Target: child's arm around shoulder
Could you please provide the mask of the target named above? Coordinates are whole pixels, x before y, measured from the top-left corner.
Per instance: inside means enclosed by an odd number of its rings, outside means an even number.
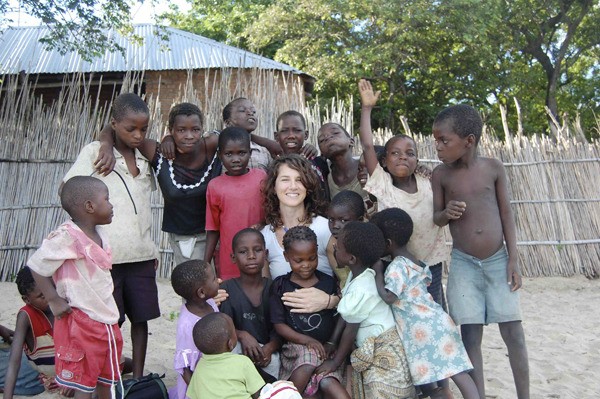
[[[379,295],[383,300],[385,302],[389,305],[393,304],[398,298],[394,293],[390,291],[385,288],[385,272],[383,262],[379,259],[372,267],[376,274],[375,279],[377,290]]]
[[[369,175],[372,175],[376,168],[378,163],[377,156],[374,147],[373,137],[371,125],[371,112],[374,107],[375,106],[380,95],[380,91],[374,92],[371,83],[365,79],[361,79],[358,84],[361,100],[361,114],[359,135],[361,144],[363,151],[365,162]]]
[[[100,145],[97,158],[94,162],[94,167],[99,174],[106,176],[112,172],[116,163],[116,160],[113,153],[114,143],[114,131],[109,123],[100,132],[98,138]],[[155,140],[145,138],[142,143],[138,148],[141,154],[149,160],[152,161],[158,144]]]
[[[18,374],[20,369],[23,352],[23,348],[28,331],[31,329],[29,318],[24,311],[19,311],[17,315],[17,320],[11,346],[10,354],[8,362],[8,366],[5,378],[4,393],[4,399],[10,399],[13,397],[14,390]]]
[[[250,133],[251,141],[267,149],[272,158],[276,158],[283,154],[283,150],[279,143],[274,140],[258,135],[259,134]]]
[[[509,259],[507,267],[507,282],[511,287],[511,291],[517,291],[522,285],[522,280],[518,263],[518,258],[516,238],[516,228],[514,216],[510,202],[510,198],[508,190],[508,181],[504,167],[499,159],[489,159],[490,164],[497,172],[497,176],[495,185],[496,195],[504,237],[507,249]]]

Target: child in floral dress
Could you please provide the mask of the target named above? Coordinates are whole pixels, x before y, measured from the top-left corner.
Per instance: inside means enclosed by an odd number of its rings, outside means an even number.
[[[398,208],[389,208],[374,215],[370,221],[380,228],[386,239],[388,252],[394,260],[384,269],[383,261],[375,265],[377,289],[383,300],[392,305],[392,309],[405,350],[413,382],[416,386],[420,386],[423,393],[431,394],[432,398],[448,397],[447,393],[436,387],[436,382],[451,377],[458,387],[465,399],[478,399],[479,395],[476,386],[467,372],[473,368],[463,345],[457,328],[450,317],[433,299],[427,291],[427,286],[431,281],[431,274],[428,267],[418,260],[405,247],[410,238],[413,228],[412,220],[406,212]]]

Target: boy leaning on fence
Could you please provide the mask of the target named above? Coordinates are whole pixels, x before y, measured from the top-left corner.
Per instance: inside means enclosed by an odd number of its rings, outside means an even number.
[[[506,345],[519,399],[529,399],[529,373],[528,358],[521,318],[518,290],[522,283],[519,269],[516,242],[516,229],[508,192],[508,184],[503,165],[499,160],[477,156],[477,149],[483,126],[481,118],[474,108],[464,105],[457,105],[441,111],[434,120],[433,130],[438,156],[443,163],[434,169],[432,177],[434,208],[434,222],[440,226],[448,224],[453,240],[453,246],[447,294],[450,314],[457,325],[461,325],[462,339],[474,368],[471,374],[477,386],[481,399],[485,398],[481,345],[484,324],[498,323],[501,335]]]

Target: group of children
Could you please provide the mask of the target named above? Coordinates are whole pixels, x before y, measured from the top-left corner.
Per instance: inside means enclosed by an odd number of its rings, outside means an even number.
[[[359,179],[359,161],[351,156],[354,140],[339,124],[327,123],[320,128],[317,139],[322,157],[312,157],[314,147],[304,145],[308,133],[303,115],[291,110],[278,117],[274,142],[252,136],[257,122],[255,109],[247,99],[233,100],[222,113],[229,126],[218,135],[218,155],[225,173],[209,181],[206,193],[206,247],[203,255],[177,264],[170,277],[174,291],[184,299],[177,324],[175,366],[179,380],[170,394],[173,398],[238,397],[413,398],[417,391],[433,398],[452,398],[446,379],[452,378],[465,398],[485,398],[481,348],[483,324],[498,323],[506,344],[519,398],[529,398],[528,363],[517,293],[521,283],[517,261],[515,229],[503,167],[499,161],[477,156],[477,147],[483,124],[474,108],[458,105],[440,112],[434,124],[433,133],[441,163],[434,171],[430,180],[415,173],[419,159],[414,139],[398,134],[386,143],[382,157],[377,157],[370,125],[370,112],[379,97],[367,80],[358,82],[362,104],[360,139],[368,181]],[[89,398],[94,390],[100,399],[109,398],[122,370],[122,339],[119,327],[127,314],[132,323],[133,365],[134,378],[142,375],[147,339],[147,321],[158,316],[153,247],[131,241],[149,232],[149,193],[152,180],[147,160],[137,150],[143,141],[148,123],[148,113],[136,98],[116,100],[111,121],[116,169],[101,180],[91,176],[101,144],[94,143],[68,174],[61,192],[61,204],[72,219],[50,234],[27,263],[36,284],[33,297],[23,296],[50,328],[54,341],[56,381],[61,387],[73,388],[75,398]],[[286,229],[281,245],[291,271],[273,280],[263,277],[268,251],[258,225],[264,220],[261,184],[266,175],[263,169],[250,167],[255,153],[273,157],[307,153],[329,204],[327,215],[331,237],[326,249],[333,276],[318,271],[318,236],[306,225]],[[285,305],[283,295],[309,286],[341,298],[336,308],[302,313]],[[43,342],[28,311],[29,323],[17,322],[17,350],[24,346],[30,359]],[[450,317],[445,311],[441,280],[441,265],[448,257],[441,227],[449,225],[453,240],[448,289]],[[280,380],[293,382],[276,391],[282,396],[267,396],[265,385]],[[12,378],[18,360],[11,355]]]

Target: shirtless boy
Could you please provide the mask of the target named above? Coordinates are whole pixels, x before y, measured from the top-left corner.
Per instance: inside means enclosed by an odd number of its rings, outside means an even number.
[[[458,105],[447,108],[438,114],[434,122],[433,130],[438,156],[443,163],[434,169],[432,177],[434,209],[434,222],[441,227],[448,224],[453,238],[453,246],[447,296],[451,315],[457,325],[461,325],[462,338],[474,368],[471,374],[478,388],[481,399],[485,399],[485,392],[481,346],[484,324],[498,323],[500,332],[508,351],[509,359],[519,399],[529,399],[529,373],[528,358],[521,318],[518,290],[522,283],[518,262],[516,243],[516,229],[509,198],[506,175],[502,164],[499,160],[477,156],[477,146],[481,135],[483,123],[476,110],[466,105]]]

